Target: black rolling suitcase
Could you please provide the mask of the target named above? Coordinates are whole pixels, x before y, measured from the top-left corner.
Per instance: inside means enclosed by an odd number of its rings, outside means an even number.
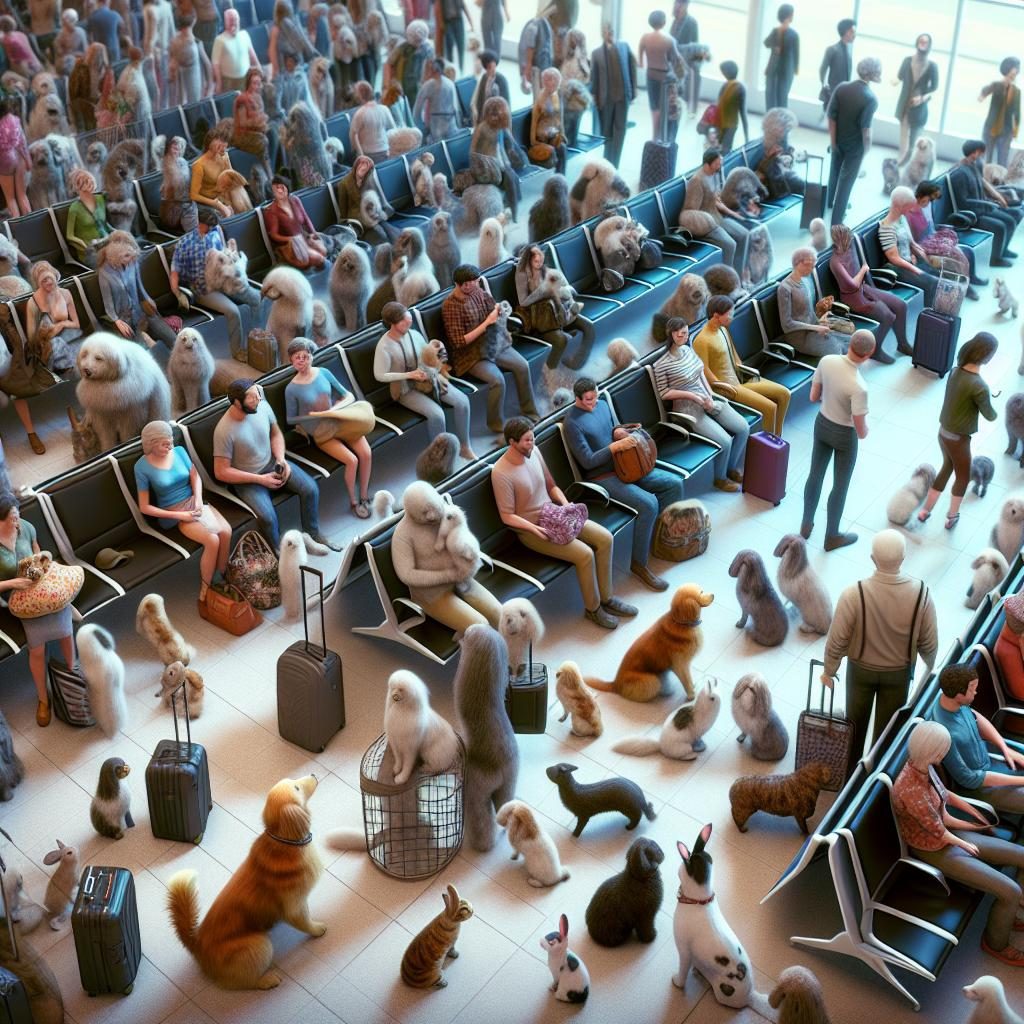
[[[181,688],[185,710],[186,743],[180,742],[176,705],[176,693],[172,695],[172,712],[174,716],[175,739],[159,742],[147,767],[145,777],[152,833],[155,837],[199,844],[213,805],[206,748],[191,741],[185,684]]]
[[[815,218],[823,218],[825,214],[827,195],[827,185],[824,181],[824,157],[808,153],[805,168],[805,185],[801,212],[800,227],[804,229],[809,228],[811,220]],[[816,183],[811,181],[809,177],[810,163],[817,160],[818,172],[818,179]]]
[[[0,1024],[33,1024],[33,1018],[26,988],[20,977],[8,969],[0,967]],[[6,872],[6,865],[0,857],[0,900],[7,929],[11,960],[16,963],[20,958],[11,918],[7,908],[6,893],[3,884],[3,877]],[[11,836],[5,831],[0,829],[3,835],[11,842]]]
[[[109,993],[130,994],[141,962],[141,941],[134,878],[129,870],[117,867],[87,866],[82,873],[71,919],[72,927],[82,986],[90,996]]]
[[[919,315],[916,327],[912,364],[934,372],[942,379],[951,368],[960,330],[961,320],[959,316],[950,316],[926,307]]]
[[[506,711],[513,727],[513,731],[518,734],[542,734],[546,729],[548,702],[548,671],[546,665],[532,662],[532,643],[529,648],[528,658],[524,673],[515,677],[510,677],[505,697]]]
[[[675,176],[678,148],[677,143],[667,139],[668,120],[667,88],[663,82],[662,87],[661,122],[660,138],[646,141],[643,148],[639,189],[643,191],[659,185]]]
[[[323,575],[321,571],[308,566],[301,566],[303,616],[305,641],[292,643],[279,657],[277,668],[277,700],[279,733],[282,738],[312,752],[322,752],[330,739],[345,726],[345,713],[342,666],[340,656],[326,647],[324,612]],[[319,648],[310,644],[306,600],[306,573],[314,574],[318,578],[322,643]]]

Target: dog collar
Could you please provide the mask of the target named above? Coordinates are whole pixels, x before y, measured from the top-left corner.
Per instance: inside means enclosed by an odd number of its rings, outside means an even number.
[[[684,626],[690,627],[694,627],[698,626],[702,624],[702,619],[698,618],[697,620],[686,620],[679,623]]]
[[[273,834],[269,830],[265,830],[265,834],[277,841],[284,844],[296,846],[304,846],[309,844],[312,840],[312,834],[310,831],[304,838],[297,840],[284,838]]]
[[[682,904],[697,905],[706,905],[712,903],[715,898],[715,894],[713,893],[706,899],[700,900],[687,897],[683,894],[681,888],[677,894],[677,901]]]

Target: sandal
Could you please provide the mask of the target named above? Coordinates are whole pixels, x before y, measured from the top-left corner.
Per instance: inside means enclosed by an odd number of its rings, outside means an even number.
[[[199,593],[198,600],[201,604],[206,602],[208,592],[210,588],[211,584],[205,580],[201,580],[201,585]]]
[[[32,451],[37,455],[41,455],[46,453],[46,448],[44,444],[35,432],[28,432],[27,437]]]
[[[961,514],[957,513],[946,517],[945,529],[948,531],[953,529],[959,520]]]
[[[350,503],[350,506],[354,514],[361,519],[368,519],[370,516],[369,500],[363,499],[356,503]]]
[[[931,515],[931,511],[922,509],[918,514],[916,518],[919,523],[923,523],[927,522]]]

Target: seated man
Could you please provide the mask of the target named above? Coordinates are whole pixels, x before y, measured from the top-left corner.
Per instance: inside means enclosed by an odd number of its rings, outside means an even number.
[[[529,365],[523,356],[513,348],[507,334],[500,336],[496,325],[498,310],[494,299],[481,283],[479,269],[471,264],[460,264],[453,272],[454,288],[442,305],[443,320],[448,337],[453,373],[457,376],[472,376],[487,384],[487,426],[495,434],[503,434],[505,385],[502,369],[511,370],[515,378],[521,414],[532,420],[539,418],[532,387]]]
[[[252,510],[257,520],[257,527],[276,552],[279,548],[280,529],[271,493],[285,487],[300,498],[302,529],[319,542],[337,550],[341,550],[320,534],[318,513],[319,491],[316,482],[298,466],[286,460],[284,438],[270,404],[262,400],[262,389],[251,380],[242,378],[234,380],[228,388],[229,407],[215,428],[213,440],[214,474],[218,480],[234,486],[238,495]]]
[[[619,623],[615,616],[631,617],[637,615],[637,609],[612,595],[613,536],[606,528],[590,520],[586,521],[576,539],[566,544],[554,543],[539,523],[542,508],[547,504],[568,505],[568,500],[553,479],[539,450],[535,450],[535,438],[530,422],[522,417],[514,417],[505,424],[504,436],[509,449],[494,463],[491,477],[496,503],[503,522],[516,532],[524,546],[555,559],[571,562],[575,567],[584,601],[586,618],[607,629],[615,629]]]
[[[964,210],[974,213],[977,218],[977,228],[992,232],[994,236],[990,265],[994,267],[1008,267],[1018,254],[1010,249],[1010,242],[1020,220],[1020,210],[1009,206],[1004,196],[990,196],[978,162],[984,155],[985,143],[979,140],[968,140],[962,145],[963,159],[951,169],[949,176],[950,187],[957,210]]]
[[[749,229],[740,213],[727,207],[720,199],[722,158],[720,150],[712,148],[704,152],[702,165],[687,182],[684,203],[684,211],[698,210],[708,214],[715,222],[715,228],[700,235],[722,249],[723,262],[730,264],[743,281],[749,278],[746,268]],[[683,227],[687,226],[682,216],[679,220]]]
[[[998,811],[1014,814],[1024,814],[1024,754],[1013,751],[988,719],[971,708],[978,688],[978,672],[968,664],[948,665],[939,675],[940,691],[929,717],[947,728],[952,738],[952,746],[942,762],[950,777],[952,788],[962,795],[984,801]],[[993,745],[1005,761],[1005,765],[989,752],[986,743]]]
[[[683,478],[656,467],[635,483],[625,483],[615,474],[609,444],[626,436],[626,429],[614,424],[608,403],[599,401],[596,382],[583,376],[576,380],[573,389],[575,400],[564,421],[566,439],[570,452],[587,478],[605,488],[612,497],[637,510],[634,528],[630,571],[653,591],[665,591],[669,583],[651,572],[647,565],[654,528],[660,511],[683,497]]]
[[[808,247],[799,247],[792,254],[792,273],[780,282],[777,289],[778,318],[786,341],[800,355],[816,358],[831,354],[844,354],[848,348],[849,337],[831,329],[826,314],[819,318],[815,312],[815,297],[813,281],[813,274],[816,258],[815,250]]]

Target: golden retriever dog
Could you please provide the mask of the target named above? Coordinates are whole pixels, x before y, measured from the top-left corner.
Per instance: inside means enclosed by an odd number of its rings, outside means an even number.
[[[283,779],[269,791],[263,813],[265,831],[256,838],[245,861],[240,865],[200,923],[196,871],[178,871],[168,882],[168,907],[178,939],[194,957],[204,974],[220,987],[230,989],[270,989],[279,985],[282,977],[271,968],[274,952],[268,933],[280,920],[316,938],[325,934],[327,925],[309,917],[308,897],[324,868],[311,837],[308,802],[319,783],[313,774],[302,779]]]
[[[687,583],[679,587],[673,596],[670,609],[632,643],[622,660],[615,678],[612,682],[591,678],[584,680],[592,689],[616,693],[629,700],[644,702],[652,700],[662,692],[666,675],[670,670],[678,677],[684,688],[688,699],[693,700],[695,692],[689,667],[702,645],[701,612],[713,602],[714,595],[703,591],[699,584]]]

